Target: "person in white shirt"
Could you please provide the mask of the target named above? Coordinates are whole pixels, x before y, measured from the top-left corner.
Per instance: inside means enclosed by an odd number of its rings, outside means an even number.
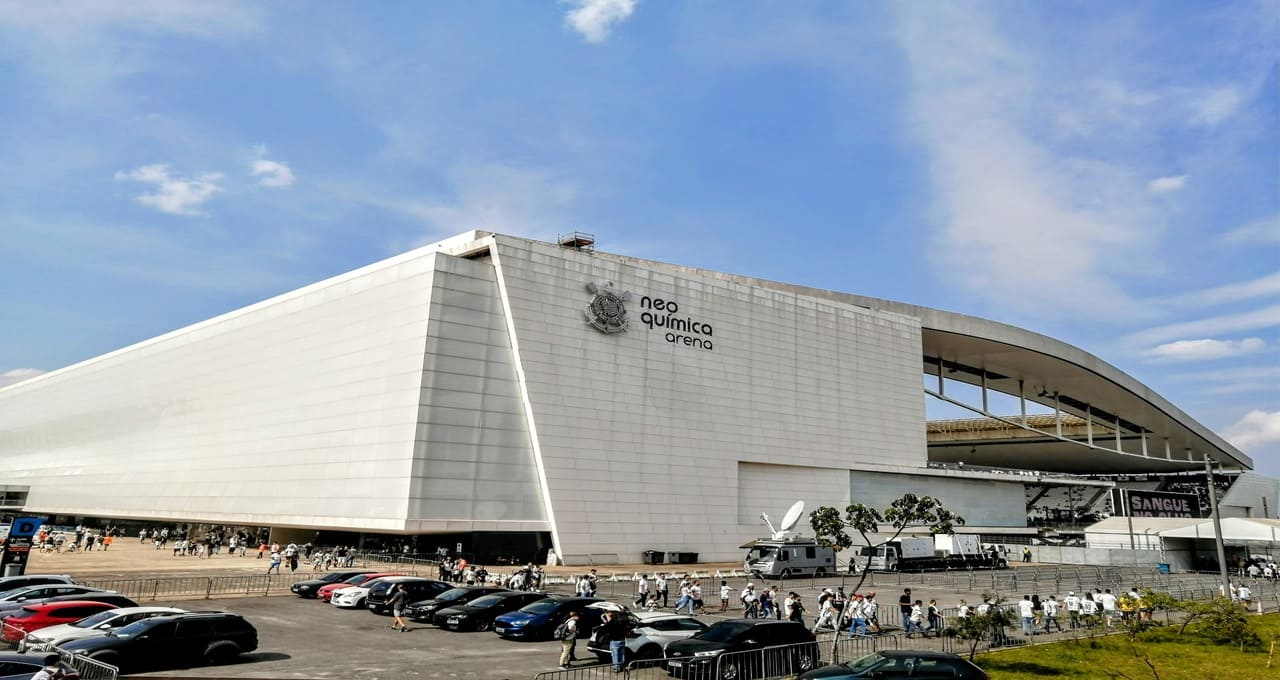
[[[650,584],[647,575],[641,574],[637,582],[637,597],[634,603],[637,606],[643,606],[648,599]]]
[[[1070,591],[1064,601],[1065,606],[1069,617],[1069,624],[1072,629],[1078,628],[1081,605],[1081,599],[1075,595],[1074,591]]]
[[[732,591],[732,589],[725,580],[722,580],[720,586],[720,599],[721,605],[719,611],[722,612],[727,611],[729,606],[729,601]]]
[[[758,602],[758,596],[754,589],[754,583],[748,583],[740,595],[740,600],[743,605],[745,618],[757,618],[759,615]]]
[[[1246,609],[1251,605],[1251,591],[1247,585],[1241,584],[1237,591],[1237,595],[1240,602]]]
[[[1110,589],[1106,589],[1100,598],[1104,617],[1106,621],[1106,626],[1111,627],[1117,614],[1117,598],[1111,593]]]
[[[1043,604],[1043,611],[1044,625],[1043,630],[1046,634],[1051,632],[1051,626],[1056,626],[1059,632],[1063,630],[1058,619],[1060,606],[1055,597],[1051,595]]]
[[[1024,595],[1024,599],[1018,602],[1019,614],[1022,625],[1022,629],[1024,636],[1031,637],[1034,633],[1033,627],[1034,617],[1034,610],[1030,595]]]
[[[669,586],[665,574],[659,573],[656,578],[655,585],[657,594],[661,597],[662,603],[662,607],[665,609],[668,605]]]
[[[1086,598],[1081,601],[1081,615],[1084,620],[1085,627],[1092,628],[1095,624],[1095,618],[1098,612],[1097,603],[1091,598]]]
[[[970,608],[965,600],[960,600],[959,605],[957,612],[957,618],[967,618],[971,612]]]
[[[830,589],[825,589],[819,599],[819,614],[812,630],[815,634],[820,629],[824,627],[835,629],[834,617],[835,611],[833,602],[834,596]]]

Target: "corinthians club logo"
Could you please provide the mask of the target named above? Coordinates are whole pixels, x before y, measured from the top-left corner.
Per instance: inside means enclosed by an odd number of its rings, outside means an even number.
[[[631,292],[616,293],[611,282],[607,282],[603,285],[592,283],[587,285],[587,289],[594,294],[585,311],[587,323],[601,332],[611,334],[626,331],[629,321],[624,302],[631,298]]]

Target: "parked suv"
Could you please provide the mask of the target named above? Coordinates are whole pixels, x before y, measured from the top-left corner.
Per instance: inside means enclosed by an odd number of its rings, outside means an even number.
[[[708,625],[691,616],[666,612],[643,612],[627,613],[629,633],[626,640],[627,659],[649,659],[662,658],[668,645],[676,641],[686,639],[707,630]],[[588,651],[593,652],[602,663],[609,663],[611,654],[608,642],[598,640],[593,632],[587,643]]]
[[[667,646],[664,665],[671,675],[679,677],[711,678],[719,668],[719,677],[740,680],[769,676],[793,675],[813,669],[820,658],[815,636],[800,622],[759,619],[734,619],[717,622],[704,631],[684,640],[674,641]],[[736,652],[752,652],[743,655]]]
[[[405,602],[409,603],[432,598],[454,587],[449,583],[422,578],[405,576],[380,579],[372,585],[367,596],[366,603],[367,608],[373,613],[384,615],[390,614],[390,606],[388,602],[390,589],[393,585],[397,585],[406,591],[407,595]]]
[[[69,641],[61,648],[65,652],[84,655],[131,672],[144,669],[186,667],[207,663],[218,664],[230,662],[239,655],[257,649],[258,639],[256,628],[239,615],[220,612],[194,612],[145,619],[109,632],[103,636]]]

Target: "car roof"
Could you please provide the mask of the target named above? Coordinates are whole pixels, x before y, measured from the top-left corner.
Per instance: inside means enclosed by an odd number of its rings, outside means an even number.
[[[899,649],[895,650],[878,650],[883,656],[891,658],[902,658],[909,657],[930,658],[963,659],[955,654],[935,651],[923,650],[906,650]]]
[[[640,612],[633,612],[640,622],[644,623],[662,620],[691,619],[698,620],[694,617],[683,614],[677,614],[669,612],[655,612],[644,611]]]

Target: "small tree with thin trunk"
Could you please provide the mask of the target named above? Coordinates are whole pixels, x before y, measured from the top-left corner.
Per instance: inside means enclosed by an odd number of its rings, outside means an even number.
[[[927,528],[934,534],[954,534],[954,528],[965,524],[964,518],[947,509],[936,498],[908,493],[893,501],[884,512],[859,503],[847,506],[842,516],[837,508],[826,506],[820,507],[810,513],[810,524],[820,545],[841,550],[852,548],[856,544],[847,530],[851,529],[861,537],[863,546],[872,551],[898,538],[908,528]],[[871,535],[879,533],[882,524],[894,528],[890,537],[877,543],[872,541]],[[854,591],[861,589],[868,575],[864,568]]]

